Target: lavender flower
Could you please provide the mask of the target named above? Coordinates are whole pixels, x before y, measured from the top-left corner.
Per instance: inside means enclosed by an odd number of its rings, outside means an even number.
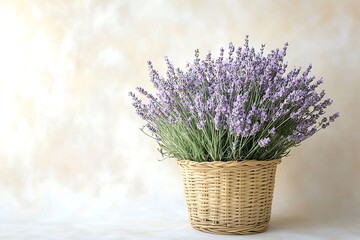
[[[271,139],[267,137],[267,138],[260,139],[258,142],[259,146],[261,147],[265,147],[269,144],[270,140]]]
[[[213,58],[211,51],[201,60],[199,50],[195,50],[195,58],[193,62],[187,64],[184,70],[174,67],[169,58],[165,58],[167,68],[166,77],[162,77],[154,68],[150,60],[148,63],[149,75],[156,92],[151,94],[139,86],[136,91],[145,98],[140,98],[135,93],[130,93],[136,113],[147,122],[146,127],[157,141],[163,154],[169,157],[199,161],[258,159],[257,160],[279,158],[287,155],[290,148],[297,145],[320,130],[327,127],[339,117],[339,112],[329,116],[324,116],[327,109],[332,103],[331,99],[324,99],[325,91],[316,91],[323,81],[310,75],[312,67],[288,69],[288,65],[284,60],[288,45],[265,53],[265,45],[261,45],[259,53],[249,45],[249,40],[246,36],[244,46],[237,47],[230,42],[226,57],[225,50],[221,47],[219,58]],[[272,148],[267,148],[271,142]]]
[[[269,131],[269,133],[272,137],[275,133],[275,127],[271,128]]]
[[[339,116],[339,113],[338,112],[329,117],[330,122],[334,122],[336,118],[340,117]]]

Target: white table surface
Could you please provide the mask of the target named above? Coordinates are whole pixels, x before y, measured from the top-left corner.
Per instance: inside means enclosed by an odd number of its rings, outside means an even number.
[[[187,219],[186,212],[180,211],[166,211],[140,210],[131,214],[130,211],[120,211],[106,212],[101,214],[88,217],[75,216],[41,216],[25,219],[12,219],[6,222],[2,221],[0,225],[0,239],[13,240],[21,240],[44,239],[55,240],[72,239],[76,240],[83,239],[95,240],[102,239],[137,239],[141,240],[146,239],[190,239],[194,240],[207,239],[297,239],[301,240],[312,239],[360,239],[360,218],[341,217],[334,219],[329,218],[315,219],[305,216],[300,217],[289,214],[289,215],[278,216],[273,213],[269,228],[266,232],[258,234],[243,236],[213,235],[205,233],[192,229]]]

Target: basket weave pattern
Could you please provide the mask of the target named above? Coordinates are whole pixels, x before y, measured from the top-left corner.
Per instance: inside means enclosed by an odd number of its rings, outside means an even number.
[[[197,162],[186,160],[178,160],[177,162],[180,167],[182,175],[185,194],[189,215],[191,225],[196,229],[206,232],[222,234],[248,234],[262,232],[266,230],[270,219],[276,169],[281,160],[262,161],[252,160],[223,162],[219,161],[213,162]]]

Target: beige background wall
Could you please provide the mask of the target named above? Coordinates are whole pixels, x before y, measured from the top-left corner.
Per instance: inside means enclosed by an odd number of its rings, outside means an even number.
[[[274,216],[282,216],[285,221],[305,215],[321,219],[341,218],[348,219],[360,217],[360,136],[359,132],[360,112],[360,78],[360,1],[115,1],[15,1],[0,1],[0,223],[21,219],[37,219],[43,217],[50,219],[76,218],[82,219],[116,211],[119,220],[133,209],[136,213],[152,209],[159,214],[162,208],[185,213],[180,177],[174,161],[170,160],[159,162],[155,144],[138,130],[142,123],[134,114],[126,93],[139,85],[149,87],[146,62],[150,58],[158,69],[164,70],[163,56],[167,55],[175,64],[182,66],[192,58],[194,49],[199,48],[202,52],[215,51],[229,43],[242,44],[245,35],[249,33],[251,44],[259,48],[261,43],[266,43],[268,49],[282,46],[287,40],[290,44],[287,58],[290,66],[313,63],[315,76],[324,76],[327,95],[335,100],[331,111],[340,111],[342,117],[327,130],[319,133],[294,151],[279,167],[274,202]]]

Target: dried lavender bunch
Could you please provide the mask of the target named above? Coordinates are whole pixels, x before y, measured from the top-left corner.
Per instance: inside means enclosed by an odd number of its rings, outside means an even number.
[[[185,71],[175,68],[166,57],[167,70],[166,77],[162,77],[153,67],[152,63],[148,62],[151,81],[158,92],[154,95],[139,87],[136,89],[149,100],[145,103],[133,93],[129,93],[133,100],[133,104],[138,115],[147,122],[142,130],[156,140],[160,146],[159,150],[163,156],[179,159],[186,159],[196,161],[223,161],[253,159],[260,160],[269,160],[283,157],[289,154],[290,149],[311,136],[321,129],[325,128],[338,117],[339,113],[334,114],[329,117],[323,117],[326,108],[332,104],[332,99],[324,99],[325,91],[315,91],[323,81],[309,75],[311,69],[311,65],[302,72],[300,67],[287,72],[287,65],[284,61],[288,44],[281,49],[272,50],[268,55],[264,53],[265,44],[261,46],[260,51],[256,52],[254,48],[250,46],[246,36],[244,46],[236,48],[230,42],[227,56],[224,55],[224,49],[220,48],[220,56],[215,60],[210,52],[202,61],[199,56],[199,50],[195,50],[195,58],[193,64],[187,64]]]

